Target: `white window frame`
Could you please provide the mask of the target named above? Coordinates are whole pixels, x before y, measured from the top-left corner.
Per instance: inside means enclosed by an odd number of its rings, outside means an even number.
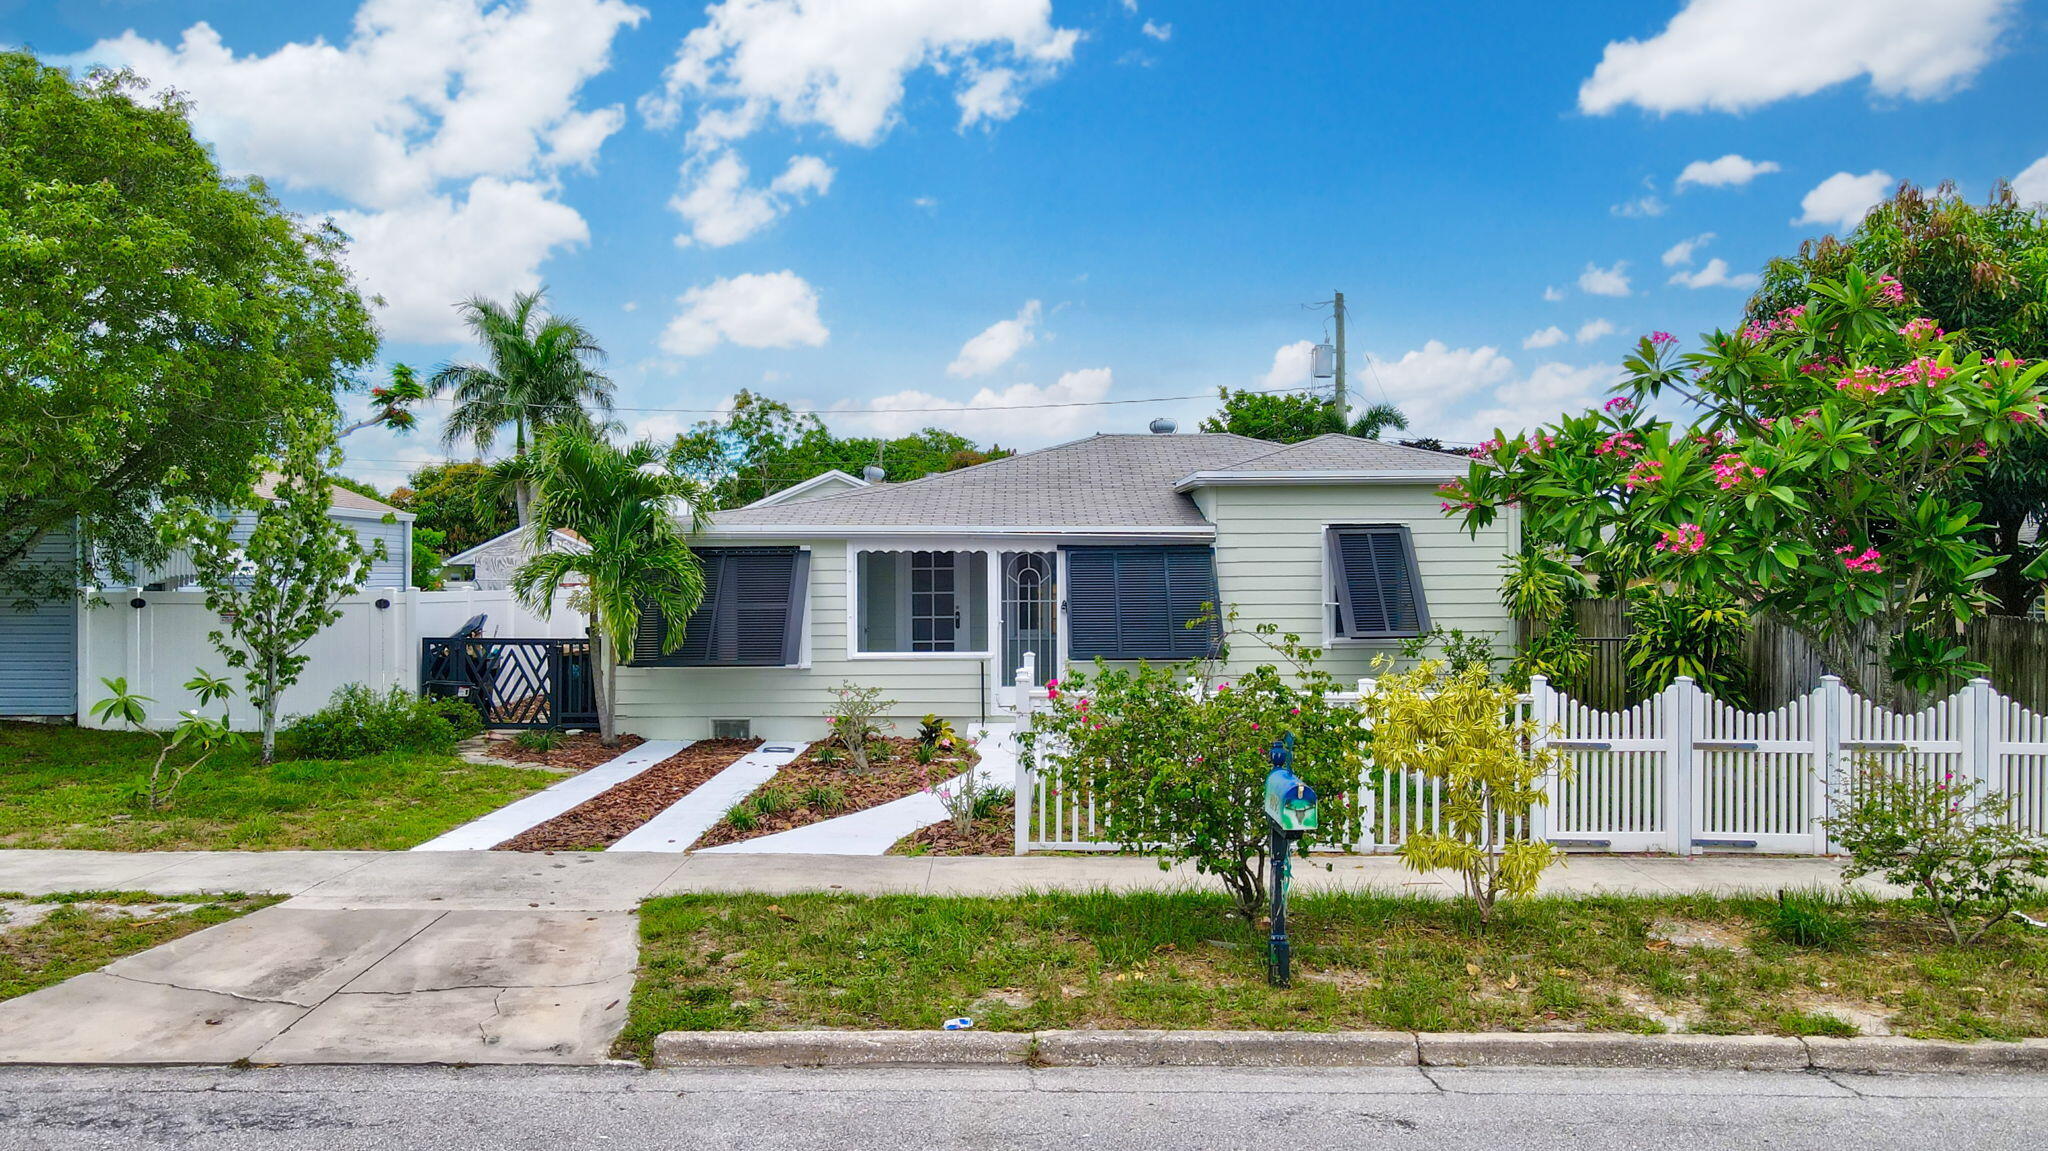
[[[1321,574],[1321,607],[1322,646],[1326,648],[1398,650],[1407,640],[1401,637],[1351,637],[1338,634],[1335,620],[1338,604],[1335,569],[1330,556],[1330,532],[1336,528],[1361,526],[1357,519],[1325,521],[1316,536]],[[1417,593],[1426,599],[1427,590],[1422,581],[1420,547],[1415,553]],[[1405,520],[1387,520],[1388,524],[1411,524]],[[1411,544],[1414,529],[1409,525]]]
[[[846,657],[850,662],[889,661],[976,660],[994,662],[999,658],[1000,630],[1000,550],[1021,550],[1013,546],[1008,548],[946,540],[913,540],[850,544],[847,550],[847,594]],[[952,553],[958,555],[978,553],[986,556],[984,624],[977,648],[971,650],[882,652],[862,651],[862,602],[860,588],[861,555],[868,553],[898,553],[919,551]],[[972,629],[963,621],[960,631],[971,636]],[[964,584],[956,593],[965,594]]]

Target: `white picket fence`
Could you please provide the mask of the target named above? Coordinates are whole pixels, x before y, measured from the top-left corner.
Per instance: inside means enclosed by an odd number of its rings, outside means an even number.
[[[1854,695],[1830,675],[1815,690],[1769,713],[1746,713],[1706,694],[1687,678],[1622,713],[1594,710],[1536,678],[1518,706],[1545,734],[1540,743],[1561,752],[1565,768],[1546,782],[1550,803],[1532,813],[1529,835],[1564,846],[1616,852],[1829,854],[1832,848],[1824,823],[1840,781],[1866,756],[1897,772],[1950,773],[2004,795],[2013,824],[2048,836],[2048,720],[1998,693],[1979,678],[1951,697],[1912,714],[1898,714]],[[1101,816],[1092,798],[1061,793],[1050,775],[1020,756],[1017,778],[1016,850],[1115,850],[1101,833]],[[1363,831],[1352,851],[1391,852],[1413,831],[1441,827],[1441,795],[1434,783],[1415,774],[1370,771],[1360,797]],[[1029,732],[1034,713],[1047,706],[1046,692],[1021,682],[1018,731]],[[1373,685],[1361,680],[1359,693],[1338,697],[1353,704]]]

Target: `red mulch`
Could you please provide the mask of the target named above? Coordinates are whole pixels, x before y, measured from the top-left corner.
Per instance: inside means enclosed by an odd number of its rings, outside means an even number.
[[[519,746],[510,735],[492,736],[484,748],[485,755],[552,768],[579,772],[606,763],[645,741],[637,735],[621,735],[616,746],[605,748],[598,733],[579,733],[559,736],[557,746],[549,751],[530,750]]]
[[[758,746],[761,740],[713,739],[698,742],[574,808],[498,845],[494,850],[528,851],[583,850],[607,848]]]
[[[721,820],[693,845],[698,848],[743,841],[863,810],[922,791],[960,774],[978,760],[978,753],[966,748],[934,760],[929,766],[918,765],[911,754],[915,739],[891,736],[881,741],[890,747],[887,761],[873,760],[867,775],[856,775],[844,761],[827,766],[818,764],[813,756],[818,744],[780,771],[759,791],[773,788],[784,794],[791,805],[775,812],[759,815],[757,826],[744,832]],[[814,808],[801,802],[807,789],[822,785],[837,786],[845,795],[845,804],[831,809]]]
[[[888,853],[893,855],[1008,856],[1014,854],[1014,803],[1005,803],[984,819],[973,821],[965,834],[958,832],[950,818],[912,833],[891,846]]]

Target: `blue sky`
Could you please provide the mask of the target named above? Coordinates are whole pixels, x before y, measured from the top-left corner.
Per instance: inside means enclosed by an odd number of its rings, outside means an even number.
[[[591,324],[609,349],[628,427],[667,435],[745,387],[820,409],[849,433],[941,424],[1017,447],[1204,414],[1208,400],[1045,407],[1305,384],[1305,342],[1325,337],[1326,314],[1301,306],[1346,292],[1357,391],[1407,408],[1418,432],[1461,441],[1584,403],[1608,384],[1626,344],[1653,328],[1689,334],[1733,322],[1761,262],[1850,219],[1896,180],[1955,180],[1974,196],[2002,178],[2048,200],[2048,130],[2041,5],[2013,0],[1649,0],[1565,5],[988,0],[731,0],[711,6],[611,0],[381,0],[279,4],[214,0],[63,0],[0,5],[0,38],[65,63],[121,62],[194,98],[198,126],[232,170],[262,173],[295,211],[335,216],[357,239],[351,261],[384,299],[385,359],[430,366],[466,352],[450,303],[546,283],[556,307]],[[371,432],[350,440],[351,471],[387,485],[440,451],[431,427],[409,439]]]

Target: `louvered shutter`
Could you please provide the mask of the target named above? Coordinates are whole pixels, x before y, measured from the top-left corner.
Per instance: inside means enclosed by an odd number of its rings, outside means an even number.
[[[1328,542],[1331,570],[1337,598],[1337,634],[1349,638],[1409,638],[1429,629],[1427,609],[1410,532],[1406,525],[1355,525],[1330,528]]]
[[[643,611],[636,640],[636,663],[664,666],[788,666],[800,658],[804,605],[808,573],[808,554],[797,548],[726,548],[697,550],[705,581],[705,596],[687,623],[682,644],[673,652],[660,655],[659,617]]]
[[[1212,550],[1196,546],[1068,547],[1066,594],[1069,656],[1075,660],[1184,659],[1208,655],[1213,649],[1217,631],[1213,619],[1217,594]],[[1189,628],[1190,621],[1212,616],[1207,626]]]

